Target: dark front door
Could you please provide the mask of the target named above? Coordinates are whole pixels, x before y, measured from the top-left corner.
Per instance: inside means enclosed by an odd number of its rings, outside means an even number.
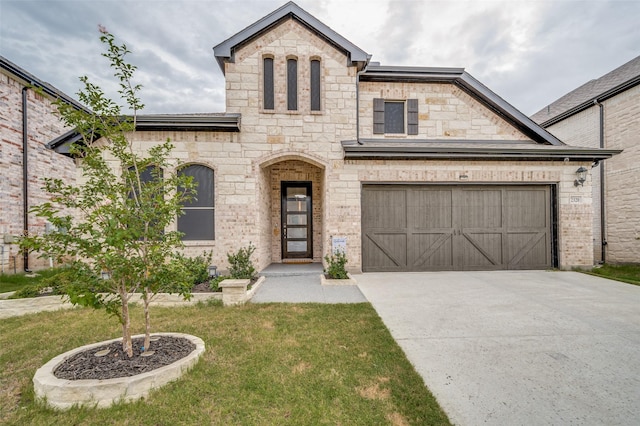
[[[311,182],[282,182],[281,187],[282,219],[282,259],[301,258],[312,258],[312,207]]]

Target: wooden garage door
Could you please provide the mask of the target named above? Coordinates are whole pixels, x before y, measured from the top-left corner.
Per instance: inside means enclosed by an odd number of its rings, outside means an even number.
[[[440,186],[396,185],[364,185],[362,193],[362,235],[363,271],[489,270],[506,269],[545,269],[551,267],[551,229],[550,188],[546,186]]]

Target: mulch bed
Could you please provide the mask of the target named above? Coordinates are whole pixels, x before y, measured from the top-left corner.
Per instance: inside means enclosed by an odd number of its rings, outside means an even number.
[[[133,345],[133,357],[129,358],[122,349],[122,342],[118,341],[78,353],[67,359],[54,370],[54,376],[60,379],[74,380],[89,379],[96,379],[100,380],[113,378],[128,377],[151,371],[172,363],[189,355],[197,347],[192,342],[182,337],[158,336],[159,340],[151,342],[149,350],[155,352],[150,356],[145,357],[141,356],[144,338],[138,338],[132,339]],[[106,349],[111,350],[107,355],[99,357],[93,354]]]

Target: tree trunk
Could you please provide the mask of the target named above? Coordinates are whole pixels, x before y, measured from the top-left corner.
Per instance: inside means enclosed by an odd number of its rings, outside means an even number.
[[[125,290],[124,295],[121,291],[122,315],[122,323],[123,337],[122,344],[123,350],[127,355],[130,359],[133,356],[132,343],[130,328],[130,319],[128,307],[128,302],[129,298]]]
[[[149,292],[146,286],[143,291],[144,291],[144,304],[145,324],[145,328],[144,351],[148,351],[150,347],[150,333],[151,329],[150,318],[150,301],[151,296]]]

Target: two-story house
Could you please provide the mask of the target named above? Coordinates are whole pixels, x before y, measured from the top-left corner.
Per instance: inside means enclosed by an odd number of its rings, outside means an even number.
[[[167,172],[188,173],[198,182],[198,201],[184,207],[186,212],[174,224],[182,232],[189,254],[213,249],[214,261],[224,269],[226,253],[253,243],[258,269],[277,262],[320,262],[335,246],[346,247],[349,270],[362,271],[482,270],[568,268],[593,264],[591,177],[575,173],[611,156],[618,151],[565,145],[460,68],[380,66],[369,55],[291,1],[213,48],[214,54],[226,81],[226,113],[220,114],[142,116],[133,142],[140,151],[169,137],[175,145],[175,159],[187,165]],[[64,137],[52,146],[64,150]]]

